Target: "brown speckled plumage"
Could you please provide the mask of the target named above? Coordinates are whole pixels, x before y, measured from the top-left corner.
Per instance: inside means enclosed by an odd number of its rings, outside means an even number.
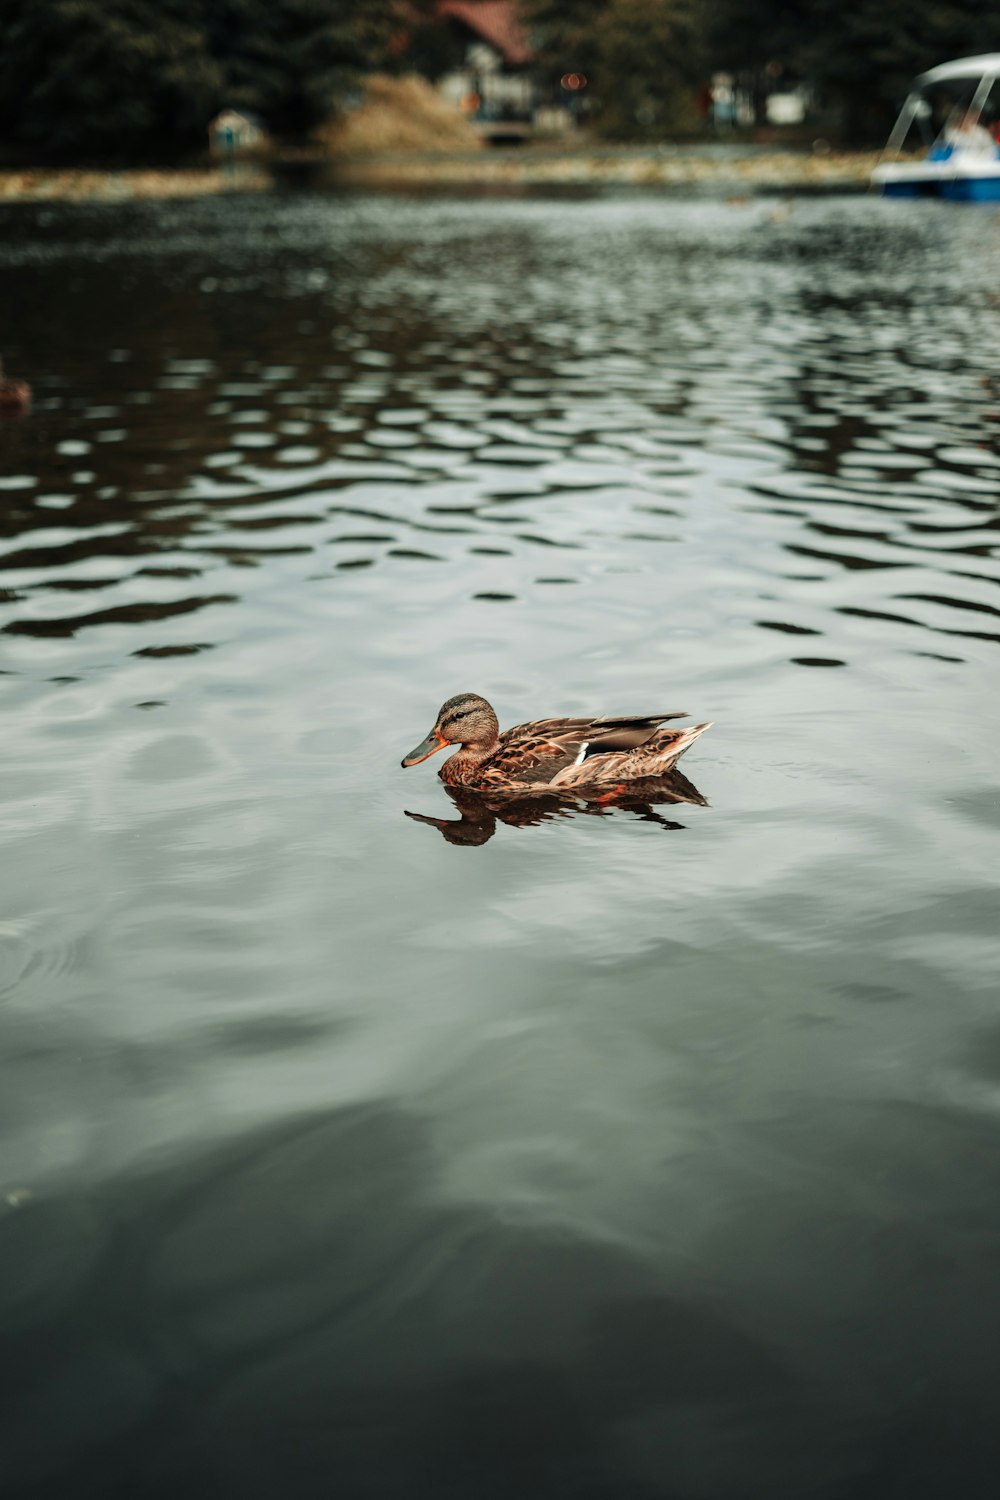
[[[545,788],[558,793],[626,787],[641,779],[663,776],[711,724],[704,723],[682,729],[662,727],[667,720],[685,717],[683,712],[654,715],[557,718],[521,724],[500,734],[495,713],[485,699],[473,694],[462,694],[445,702],[428,737],[402,762],[404,766],[415,764],[448,745],[461,746],[441,767],[440,776],[449,786],[491,791],[523,792]]]

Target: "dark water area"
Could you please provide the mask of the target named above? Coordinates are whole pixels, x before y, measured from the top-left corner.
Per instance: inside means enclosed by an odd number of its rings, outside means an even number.
[[[292,194],[191,204],[6,209],[0,219],[4,363],[36,390],[31,417],[0,425],[0,1329],[0,1490],[21,1500],[192,1495],[410,1500],[889,1500],[995,1496],[1000,1455],[1000,1015],[997,990],[1000,665],[1000,229],[993,211],[856,199],[730,201],[644,195],[499,201]],[[655,810],[591,809],[447,837],[457,812],[428,764],[399,770],[446,696],[485,693],[505,724],[556,714],[688,711],[715,724],[681,763],[695,796]]]

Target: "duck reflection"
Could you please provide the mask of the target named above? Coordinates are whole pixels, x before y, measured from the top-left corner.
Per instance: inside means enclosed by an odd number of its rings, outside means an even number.
[[[666,830],[676,830],[686,826],[656,811],[656,806],[681,804],[708,806],[707,800],[680,771],[673,769],[662,776],[634,781],[620,794],[589,797],[558,795],[551,792],[516,796],[483,793],[446,785],[444,789],[461,815],[457,818],[443,818],[406,811],[405,817],[438,829],[447,842],[455,845],[478,846],[487,843],[496,832],[498,822],[515,827],[529,827],[557,819],[581,816],[606,817],[615,812],[630,812],[643,821],[655,823]]]

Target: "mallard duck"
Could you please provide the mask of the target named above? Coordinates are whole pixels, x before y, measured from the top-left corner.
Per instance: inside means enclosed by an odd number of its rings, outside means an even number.
[[[668,720],[687,716],[682,712],[654,715],[557,718],[521,724],[500,734],[497,716],[489,703],[478,694],[459,694],[444,703],[428,736],[401,762],[404,769],[425,760],[447,745],[461,746],[445,763],[438,774],[450,786],[484,791],[505,789],[522,793],[531,790],[580,793],[581,789],[601,789],[611,796],[645,779],[661,777],[711,724],[707,722],[682,729],[660,727]]]
[[[11,413],[22,413],[27,411],[30,406],[32,393],[30,387],[26,382],[4,377],[2,360],[0,360],[0,411]]]

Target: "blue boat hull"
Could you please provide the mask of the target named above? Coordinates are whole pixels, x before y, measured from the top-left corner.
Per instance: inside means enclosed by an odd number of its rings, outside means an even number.
[[[1000,178],[955,177],[941,182],[939,191],[941,197],[950,201],[963,202],[1000,202]]]
[[[912,172],[897,178],[878,177],[875,182],[883,197],[899,199],[938,198],[946,201],[972,203],[989,203],[1000,202],[1000,174],[976,175],[936,173],[925,177]]]
[[[914,199],[940,196],[940,183],[936,180],[923,182],[900,182],[884,183],[880,185],[881,195],[885,197]]]

